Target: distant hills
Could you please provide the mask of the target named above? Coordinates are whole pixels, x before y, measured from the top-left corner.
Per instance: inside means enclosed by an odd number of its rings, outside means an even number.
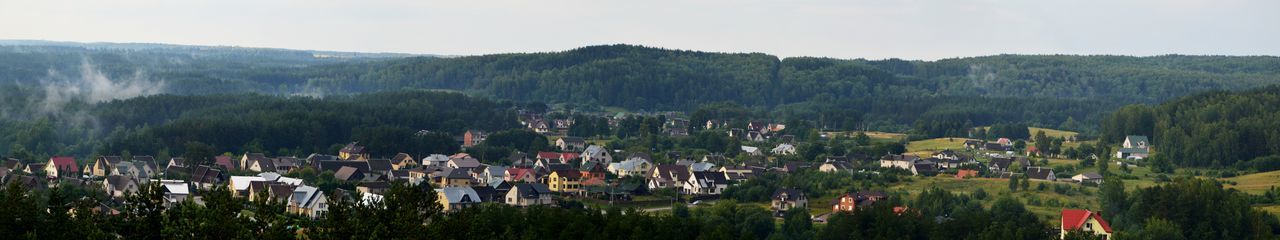
[[[74,73],[86,62],[113,78],[129,78],[144,72],[147,80],[165,81],[167,94],[200,94],[247,92],[279,94],[327,95],[409,89],[446,89],[498,99],[626,108],[634,110],[693,110],[710,103],[732,103],[767,113],[772,118],[822,119],[827,127],[846,128],[868,122],[882,122],[876,126],[927,124],[942,126],[1004,122],[1021,122],[1058,127],[1069,119],[1095,124],[1103,113],[1131,103],[1155,103],[1204,91],[1247,89],[1280,83],[1280,58],[1267,56],[1162,56],[1146,57],[1047,55],[1003,55],[930,61],[842,59],[806,57],[781,58],[763,53],[720,53],[664,49],[630,45],[589,46],[560,52],[503,54],[443,58],[394,54],[369,54],[253,48],[188,46],[159,44],[67,43],[37,41],[0,41],[0,82],[37,83],[54,72]]]

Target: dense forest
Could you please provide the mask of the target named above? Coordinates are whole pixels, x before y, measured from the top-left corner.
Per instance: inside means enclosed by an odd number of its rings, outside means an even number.
[[[1152,136],[1155,152],[1153,161],[1170,163],[1182,166],[1234,166],[1242,168],[1256,168],[1261,171],[1276,170],[1279,162],[1268,156],[1280,156],[1280,87],[1266,87],[1258,89],[1238,92],[1217,91],[1195,95],[1153,106],[1145,105],[1135,105],[1122,108],[1106,119],[1102,126],[1104,140],[1115,143],[1121,142],[1126,135],[1141,135]]]
[[[28,120],[0,120],[0,147],[13,156],[27,160],[46,159],[51,155],[87,156],[93,153],[118,154],[124,151],[145,155],[178,156],[192,143],[210,146],[217,152],[263,152],[286,156],[304,156],[311,153],[332,153],[342,143],[358,141],[380,157],[388,157],[398,152],[406,152],[418,155],[433,153],[452,153],[458,150],[453,137],[468,129],[494,131],[519,127],[510,104],[469,97],[461,94],[426,91],[396,91],[320,98],[302,97],[285,97],[255,94],[202,95],[196,96],[156,95],[93,104],[68,106],[66,110]]]
[[[28,87],[72,81],[78,75],[96,75],[119,82],[135,82],[140,89],[172,94],[212,94],[254,92],[270,94],[319,96],[406,89],[448,89],[478,96],[522,102],[540,102],[591,107],[620,107],[635,111],[675,110],[691,112],[708,105],[731,103],[775,120],[803,119],[817,122],[819,127],[833,129],[915,130],[927,136],[965,136],[972,127],[1003,123],[1023,123],[1037,126],[1084,131],[1094,130],[1105,114],[1126,104],[1154,103],[1207,90],[1237,90],[1278,83],[1280,57],[1170,56],[1142,57],[1107,56],[1007,55],[927,61],[842,59],[803,57],[781,58],[761,53],[718,53],[664,49],[627,45],[590,46],[559,52],[450,57],[339,53],[269,49],[132,45],[62,44],[7,42],[0,44],[0,85],[17,82]]]

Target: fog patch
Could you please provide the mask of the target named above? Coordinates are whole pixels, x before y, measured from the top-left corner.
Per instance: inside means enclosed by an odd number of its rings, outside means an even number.
[[[49,70],[49,77],[42,81],[43,91],[43,98],[36,104],[41,113],[55,113],[64,111],[67,105],[77,101],[91,104],[115,100],[119,100],[164,93],[167,84],[162,80],[154,81],[148,78],[142,70],[138,70],[128,77],[113,79],[102,72],[90,60],[86,59],[81,62],[78,73],[73,76],[68,76],[55,70]]]

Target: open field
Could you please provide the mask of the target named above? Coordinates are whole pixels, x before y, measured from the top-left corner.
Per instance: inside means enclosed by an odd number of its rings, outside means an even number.
[[[911,142],[906,146],[908,154],[914,154],[922,156],[922,157],[930,154],[933,152],[947,149],[958,150],[963,150],[964,148],[963,143],[969,138],[937,138],[933,139],[929,139]]]
[[[1224,187],[1237,189],[1252,194],[1259,194],[1263,193],[1272,187],[1280,187],[1280,171],[1272,171],[1270,172],[1256,173],[1225,179],[1238,183],[1235,185],[1228,184]]]
[[[1030,136],[1035,136],[1038,131],[1044,131],[1047,137],[1061,138],[1079,135],[1075,132],[1062,130],[1043,128],[1033,127],[1029,127]]]
[[[1278,216],[1280,216],[1280,205],[1270,205],[1266,206],[1257,206],[1256,208],[1260,209],[1271,214]]]
[[[889,191],[904,192],[910,194],[905,198],[912,199],[921,192],[929,188],[936,187],[960,194],[969,194],[979,189],[987,192],[988,197],[981,202],[986,207],[990,207],[995,200],[1003,196],[1010,196],[1026,204],[1027,209],[1033,212],[1043,220],[1048,221],[1058,218],[1062,208],[1082,208],[1097,209],[1101,206],[1096,196],[1097,188],[1084,187],[1086,193],[1075,193],[1070,196],[1056,193],[1052,189],[1053,184],[1067,185],[1073,188],[1080,188],[1080,185],[1071,183],[1034,181],[1030,184],[1031,190],[1024,190],[1011,193],[1008,188],[1008,179],[975,178],[960,180],[948,175],[940,175],[935,177],[914,178],[914,182],[896,184],[890,187]],[[1036,190],[1037,186],[1042,183],[1046,184],[1046,190]],[[1040,204],[1031,204],[1031,199],[1036,199]]]

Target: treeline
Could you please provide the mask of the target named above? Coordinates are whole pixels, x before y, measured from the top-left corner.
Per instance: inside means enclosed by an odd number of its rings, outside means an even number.
[[[1280,103],[1280,88],[1275,86],[1240,92],[1211,92],[1188,97],[1155,106],[1139,105],[1127,106],[1115,112],[1102,123],[1103,140],[1112,143],[1121,143],[1126,135],[1148,135],[1154,146],[1155,160],[1164,161],[1183,166],[1234,166],[1242,168],[1258,168],[1263,171],[1277,169],[1264,157],[1280,155]]]
[[[1101,187],[1100,199],[1103,204],[1105,217],[1115,229],[1122,232],[1115,239],[1274,239],[1280,231],[1280,222],[1276,216],[1252,207],[1247,194],[1234,190],[1223,189],[1222,183],[1212,180],[1193,178],[1181,178],[1165,184],[1127,192],[1122,182],[1114,177],[1108,177]]]
[[[399,152],[417,155],[458,152],[458,144],[453,137],[468,129],[495,131],[519,127],[510,104],[469,97],[461,94],[424,91],[396,91],[366,94],[334,96],[325,98],[287,97],[253,94],[185,96],[159,95],[87,105],[77,111],[76,115],[92,121],[80,122],[64,118],[44,118],[28,121],[0,121],[0,145],[8,154],[26,160],[44,159],[49,154],[68,154],[82,157],[92,154],[117,154],[126,151],[138,154],[179,156],[191,142],[212,146],[216,152],[264,152],[273,155],[304,156],[311,153],[335,153],[342,143],[357,141],[377,157],[389,157]]]

